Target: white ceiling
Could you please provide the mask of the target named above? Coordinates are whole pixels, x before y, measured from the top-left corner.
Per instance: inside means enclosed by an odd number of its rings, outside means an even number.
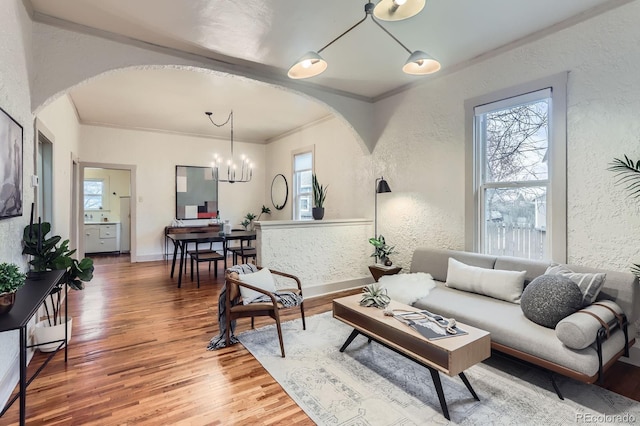
[[[85,0],[30,0],[37,18],[64,25],[67,21],[146,42],[223,61],[251,69],[255,74],[284,75],[295,60],[309,50],[316,51],[364,17],[364,0],[326,0],[313,2],[306,0]],[[204,111],[212,111],[217,122],[225,119],[230,109],[234,109],[236,139],[263,143],[291,130],[330,114],[323,106],[284,90],[248,79],[227,77],[214,73],[163,69],[128,71],[110,74],[72,89],[71,97],[83,122],[202,135],[228,135],[228,129],[218,131],[207,121]],[[626,2],[621,0],[427,0],[425,9],[415,17],[399,22],[380,23],[411,50],[424,50],[442,63],[441,73],[463,66],[476,58],[535,34],[545,34]],[[437,78],[438,74],[418,77],[406,75],[400,70],[408,56],[407,52],[368,19],[321,53],[330,65],[325,73],[306,81],[313,84],[361,98],[374,99],[420,81]]]

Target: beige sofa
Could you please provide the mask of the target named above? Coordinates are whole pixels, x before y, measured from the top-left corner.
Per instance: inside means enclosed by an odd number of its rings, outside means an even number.
[[[588,383],[592,383],[602,378],[604,372],[617,360],[626,353],[626,349],[634,344],[636,332],[635,324],[640,314],[640,297],[637,278],[631,272],[597,271],[592,268],[569,265],[575,272],[606,272],[606,280],[597,300],[613,300],[622,308],[628,320],[628,344],[622,327],[617,327],[601,344],[600,355],[595,342],[582,350],[568,348],[556,337],[556,330],[539,325],[526,318],[519,304],[445,286],[450,257],[466,264],[483,268],[513,271],[526,271],[525,286],[536,277],[544,274],[550,263],[516,258],[491,256],[467,252],[425,248],[414,251],[410,272],[425,272],[432,275],[437,285],[427,296],[415,302],[414,306],[431,311],[486,330],[491,333],[492,348],[557,373]]]

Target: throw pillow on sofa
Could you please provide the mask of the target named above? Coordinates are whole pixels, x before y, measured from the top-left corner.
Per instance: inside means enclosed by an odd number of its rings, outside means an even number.
[[[523,290],[526,271],[515,271],[499,270],[483,268],[468,265],[449,257],[446,282],[446,286],[460,290],[476,293],[484,295],[514,303],[519,303]]]
[[[598,332],[602,326],[600,322],[590,314],[583,313],[584,311],[589,312],[596,316],[606,323],[611,323],[615,317],[614,313],[610,309],[614,311],[619,315],[623,313],[622,309],[614,302],[609,300],[603,300],[595,304],[589,306],[565,318],[558,323],[556,327],[556,335],[561,342],[566,346],[573,349],[583,349],[594,343]]]
[[[577,284],[567,277],[562,275],[543,275],[534,279],[524,290],[521,299],[521,308],[526,318],[542,326],[549,328],[554,328],[561,320],[579,310],[582,306],[582,293]]]
[[[606,274],[602,273],[577,273],[573,271],[565,265],[561,264],[553,264],[548,267],[545,273],[547,275],[562,275],[567,277],[576,283],[580,289],[583,295],[583,301],[582,306],[587,306],[595,301],[605,282]]]

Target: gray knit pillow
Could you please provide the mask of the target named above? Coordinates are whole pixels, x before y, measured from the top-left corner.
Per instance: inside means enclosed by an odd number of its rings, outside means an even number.
[[[577,284],[565,276],[559,275],[543,275],[534,279],[524,290],[521,299],[521,308],[525,316],[530,320],[545,327],[554,328],[559,321],[575,312],[582,307],[582,302],[583,296]]]

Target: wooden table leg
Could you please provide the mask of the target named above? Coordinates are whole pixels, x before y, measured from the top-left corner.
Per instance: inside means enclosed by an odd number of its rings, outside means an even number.
[[[171,273],[171,278],[173,278],[174,274],[175,267],[177,254],[179,244],[175,241],[172,240],[174,245],[174,249],[172,262]]]
[[[184,248],[185,244],[183,243],[181,244],[180,245],[180,260],[179,267],[178,284],[178,288],[181,288],[181,284],[183,272],[183,266],[185,271],[186,269],[186,265],[184,265]]]

